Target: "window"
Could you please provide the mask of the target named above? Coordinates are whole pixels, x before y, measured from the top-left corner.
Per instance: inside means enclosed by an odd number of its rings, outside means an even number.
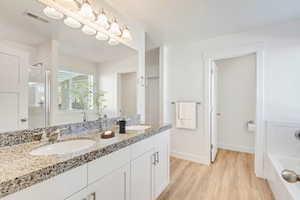
[[[94,89],[95,91],[94,82],[94,76],[89,74],[83,74],[74,72],[66,71],[58,71],[58,80],[59,84],[58,88],[59,104],[59,110],[94,110]]]

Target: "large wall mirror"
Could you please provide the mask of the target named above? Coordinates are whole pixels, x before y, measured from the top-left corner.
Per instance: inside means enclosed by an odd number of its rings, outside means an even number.
[[[89,120],[95,120],[104,115],[108,117],[129,116],[138,114],[137,108],[139,59],[137,51],[122,44],[115,45],[106,41],[97,40],[95,36],[84,34],[80,28],[76,29],[66,26],[62,20],[54,20],[49,18],[43,13],[44,5],[35,0],[1,0],[0,5],[0,64],[1,68],[0,79],[0,132],[5,132],[26,129],[31,129],[64,124],[81,122]]]

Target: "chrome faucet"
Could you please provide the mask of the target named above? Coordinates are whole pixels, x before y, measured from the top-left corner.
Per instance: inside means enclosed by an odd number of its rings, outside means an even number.
[[[67,130],[70,128],[58,128],[53,131],[46,133],[48,132],[44,132],[44,137],[42,137],[47,139],[45,140],[51,143],[55,143],[54,142],[58,141],[59,138],[62,131]]]
[[[87,114],[84,110],[82,114],[83,114],[83,122],[87,122]]]
[[[300,182],[300,175],[295,172],[294,171],[285,169],[285,171],[284,169],[281,173],[282,178],[286,181],[290,183],[293,183]]]

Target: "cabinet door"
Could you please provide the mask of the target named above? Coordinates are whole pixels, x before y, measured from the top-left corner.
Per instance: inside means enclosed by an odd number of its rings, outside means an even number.
[[[89,186],[88,185],[88,190],[89,190],[92,197],[88,200],[129,200],[130,174],[130,167],[128,164],[127,166],[120,169],[111,173],[111,174],[104,176],[101,180],[97,181]]]
[[[155,198],[157,198],[163,191],[167,186],[169,182],[169,165],[170,160],[169,151],[169,134],[170,133],[166,132],[155,136],[155,163],[154,168],[155,168],[154,172],[155,176],[155,186],[154,190]]]
[[[153,200],[153,173],[154,151],[152,150],[145,153],[131,162],[131,200]]]

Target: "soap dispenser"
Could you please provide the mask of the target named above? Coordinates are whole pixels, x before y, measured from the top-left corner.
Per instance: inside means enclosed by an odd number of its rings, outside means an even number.
[[[125,134],[126,132],[126,120],[124,119],[122,119],[118,121],[119,127],[119,133],[121,134]]]

